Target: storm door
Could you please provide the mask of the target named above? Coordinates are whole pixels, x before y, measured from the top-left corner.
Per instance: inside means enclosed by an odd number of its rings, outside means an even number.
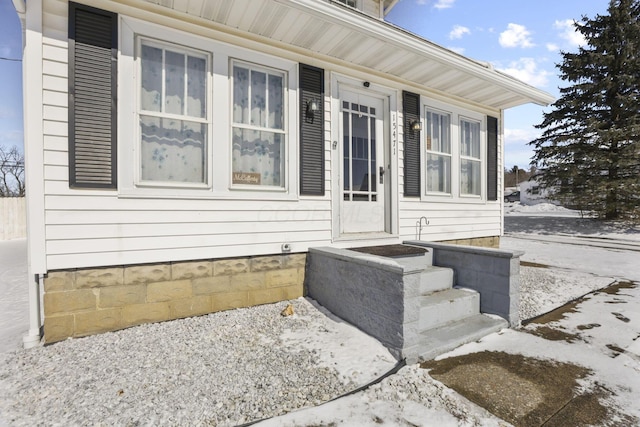
[[[342,191],[341,210],[341,233],[363,233],[386,232],[386,203],[385,193],[388,179],[386,175],[385,150],[385,99],[348,91],[341,91],[340,98],[341,139],[342,143],[341,152],[342,163],[341,168],[341,187]]]

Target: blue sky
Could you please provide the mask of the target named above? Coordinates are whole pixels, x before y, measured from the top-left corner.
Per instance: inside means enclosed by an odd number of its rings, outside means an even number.
[[[388,16],[389,21],[436,43],[472,58],[491,62],[495,68],[506,72],[534,86],[558,96],[558,87],[563,84],[558,77],[555,64],[561,62],[560,51],[576,51],[581,41],[570,24],[585,15],[591,18],[607,12],[608,0],[400,0]],[[22,146],[22,104],[21,63],[0,59],[0,145],[9,146],[15,145]],[[532,150],[525,144],[537,136],[538,132],[533,126],[541,122],[544,108],[532,105],[528,105],[508,110],[505,115],[505,140],[506,144],[505,165],[510,168],[514,165],[528,169]],[[21,33],[20,24],[12,4],[11,0],[0,0],[0,58],[21,59]]]
[[[389,21],[438,44],[474,59],[491,62],[494,67],[558,97],[558,87],[567,85],[559,79],[556,64],[562,61],[560,51],[576,52],[579,44],[584,42],[575,31],[571,23],[585,15],[590,18],[606,13],[610,0],[400,0],[387,17]],[[505,165],[509,168],[515,165],[528,170],[532,151],[527,143],[540,134],[534,125],[541,123],[543,111],[550,110],[530,104],[505,111]]]

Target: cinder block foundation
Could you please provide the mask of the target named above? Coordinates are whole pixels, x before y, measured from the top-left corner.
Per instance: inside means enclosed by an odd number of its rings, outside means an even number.
[[[49,272],[44,281],[44,338],[47,343],[55,342],[71,337],[79,337],[126,328],[144,323],[157,322],[205,314],[230,309],[270,303],[297,298],[303,295],[306,254],[284,254],[282,255],[206,260],[56,271]]]

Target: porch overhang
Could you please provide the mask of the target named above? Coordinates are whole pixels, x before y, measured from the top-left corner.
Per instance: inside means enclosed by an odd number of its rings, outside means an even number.
[[[505,109],[528,103],[547,105],[554,101],[554,96],[494,69],[490,64],[473,60],[449,50],[389,23],[329,0],[143,0],[155,5],[154,9],[161,13],[200,19],[215,27],[242,34],[278,47],[289,47],[297,51],[303,51],[316,58],[340,64],[376,75],[392,78],[417,89],[421,88],[463,101],[498,110]],[[387,0],[380,3],[383,8],[393,7],[394,2]]]

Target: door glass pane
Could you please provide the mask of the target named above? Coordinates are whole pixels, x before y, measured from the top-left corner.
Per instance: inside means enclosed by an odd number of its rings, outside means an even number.
[[[369,191],[369,154],[368,123],[368,117],[353,113],[352,116],[352,173],[353,191]]]
[[[350,179],[350,143],[349,145],[350,137],[350,120],[349,122],[350,114],[347,112],[343,112],[343,188],[346,192],[351,190]],[[347,105],[348,108],[348,102]]]
[[[376,151],[376,149],[375,118],[371,117],[370,120],[370,137],[371,169],[370,167],[371,173],[371,191],[374,192],[376,191],[377,177]]]

